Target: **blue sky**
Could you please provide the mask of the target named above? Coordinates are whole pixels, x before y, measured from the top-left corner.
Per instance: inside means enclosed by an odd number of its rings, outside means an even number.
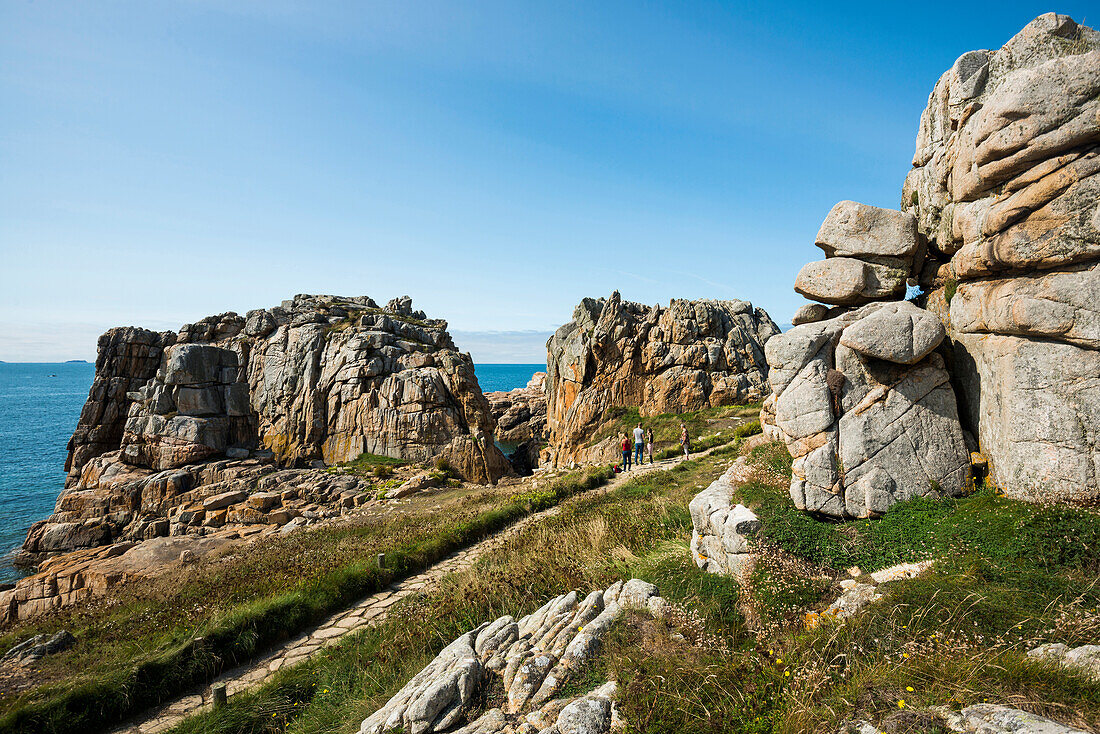
[[[459,343],[480,361],[540,361],[547,332],[569,319],[579,298],[619,291],[629,299],[654,304],[678,297],[747,298],[784,323],[801,301],[791,288],[800,265],[820,256],[812,238],[831,205],[842,198],[896,208],[911,159],[919,115],[938,76],[967,49],[998,47],[1048,5],[1033,3],[824,4],[485,2],[310,3],[289,1],[87,2],[1,0],[0,25],[0,360],[25,362],[94,357],[96,336],[112,324],[172,328],[209,314],[274,305],[296,293],[368,294],[380,300],[407,293],[430,315],[448,319]],[[1069,2],[1056,9],[1085,23],[1087,3]]]

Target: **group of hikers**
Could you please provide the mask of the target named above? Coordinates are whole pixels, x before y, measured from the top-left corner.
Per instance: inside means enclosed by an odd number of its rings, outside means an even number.
[[[650,464],[654,463],[653,456],[653,433],[652,428],[644,429],[640,421],[632,431],[633,445],[633,452],[631,448],[631,435],[624,433],[621,436],[622,463],[615,467],[616,471],[625,471],[630,469],[633,463],[639,465],[645,464],[644,460],[647,456]],[[680,442],[685,458],[690,454],[690,441],[686,424],[680,423]]]

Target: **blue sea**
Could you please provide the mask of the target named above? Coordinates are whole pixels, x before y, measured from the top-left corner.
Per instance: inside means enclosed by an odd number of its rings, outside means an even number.
[[[89,363],[0,363],[0,554],[0,582],[10,582],[22,575],[7,562],[11,553],[20,547],[30,526],[52,513],[57,496],[65,483],[64,463],[67,453],[67,443],[75,427],[94,376],[94,365]],[[535,371],[545,371],[545,364],[485,364],[476,366],[476,374],[484,392],[524,387]]]
[[[509,390],[524,387],[536,372],[545,372],[547,368],[545,363],[540,364],[481,364],[475,365],[475,370],[482,392],[492,392]]]

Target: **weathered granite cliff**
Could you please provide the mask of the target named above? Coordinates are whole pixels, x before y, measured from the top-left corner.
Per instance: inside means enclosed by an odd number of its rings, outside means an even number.
[[[1100,492],[1100,196],[1100,35],[1065,16],[1045,14],[1028,25],[999,50],[965,53],[937,83],[921,120],[913,166],[903,189],[903,212],[841,201],[829,214],[816,238],[827,259],[803,267],[794,290],[822,303],[799,308],[792,330],[766,344],[773,392],[760,415],[767,434],[784,439],[795,461],[791,495],[798,507],[840,517],[874,515],[904,497],[955,493],[964,486],[968,463],[964,427],[974,434],[994,479],[1011,497],[1094,503]],[[924,290],[916,302],[873,303],[901,297],[907,282]]]
[[[23,549],[31,557],[114,542],[167,535],[171,529],[203,528],[206,521],[169,523],[174,509],[238,487],[277,468],[350,461],[365,452],[413,461],[442,458],[466,480],[486,484],[512,472],[508,462],[492,442],[494,422],[468,355],[457,352],[443,322],[412,311],[410,298],[396,299],[382,309],[366,297],[298,296],[273,309],[252,311],[244,318],[230,312],[183,327],[178,334],[156,334],[139,329],[114,329],[102,337],[94,384],[70,446],[68,485],[51,517],[32,526]]]
[[[761,399],[769,392],[763,344],[780,330],[765,312],[744,301],[673,300],[666,309],[624,301],[616,291],[609,299],[586,299],[576,308],[572,321],[559,328],[548,342],[547,410],[552,460],[558,464],[614,457],[611,445],[588,445],[603,422],[608,407],[638,407],[643,414],[676,413]]]
[[[928,305],[947,326],[953,379],[961,394],[964,420],[975,430],[983,452],[989,457],[994,478],[1012,497],[1095,502],[1100,494],[1100,33],[1050,12],[1034,20],[999,49],[964,53],[936,84],[920,122],[912,168],[904,184],[902,203],[928,241],[929,260],[920,273],[920,284],[928,293]]]

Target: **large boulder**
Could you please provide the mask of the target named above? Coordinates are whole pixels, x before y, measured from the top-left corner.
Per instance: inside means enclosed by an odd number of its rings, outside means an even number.
[[[744,301],[673,300],[666,309],[623,301],[617,291],[609,299],[586,299],[575,309],[573,320],[558,329],[548,342],[547,408],[552,458],[557,464],[610,458],[611,445],[593,445],[592,440],[606,420],[608,408],[637,407],[643,415],[687,412],[722,405],[761,400],[768,392],[763,344],[780,330],[765,312]]]
[[[928,242],[929,261],[920,271],[920,285],[928,294],[928,305],[944,320],[952,350],[951,368],[964,405],[963,416],[991,463],[991,476],[1011,497],[1093,502],[1100,494],[1100,306],[1100,56],[1100,33],[1052,12],[1035,19],[1000,49],[967,52],[940,78],[921,118],[913,164],[904,186],[902,203]]]
[[[771,369],[769,379],[774,395],[774,431],[784,440],[794,459],[791,496],[798,508],[838,518],[879,516],[896,502],[920,496],[958,495],[969,478],[969,454],[958,418],[956,402],[942,356],[935,351],[945,336],[936,315],[904,301],[868,305],[829,320],[798,326],[769,340],[765,348]]]

